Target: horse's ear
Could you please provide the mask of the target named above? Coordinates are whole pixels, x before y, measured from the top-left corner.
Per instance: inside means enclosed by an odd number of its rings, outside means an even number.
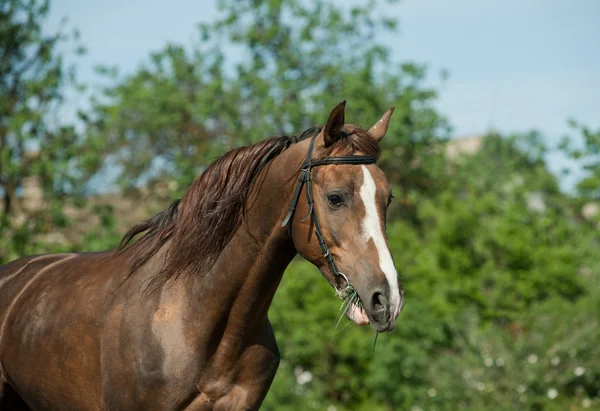
[[[340,138],[342,134],[342,130],[345,123],[345,107],[346,101],[344,100],[336,105],[331,112],[325,125],[322,130],[324,142],[324,146],[328,147],[334,143]]]
[[[385,135],[387,131],[389,124],[390,119],[396,107],[392,107],[387,110],[379,121],[369,129],[369,133],[375,140],[379,142]]]

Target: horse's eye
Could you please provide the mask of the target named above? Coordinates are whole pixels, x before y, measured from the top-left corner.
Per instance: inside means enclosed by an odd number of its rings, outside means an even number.
[[[340,207],[343,203],[343,198],[338,194],[331,194],[327,196],[327,197],[329,204],[334,207]]]

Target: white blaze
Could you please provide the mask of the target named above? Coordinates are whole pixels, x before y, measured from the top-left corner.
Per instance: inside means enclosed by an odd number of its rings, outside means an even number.
[[[382,228],[381,220],[378,212],[376,198],[376,185],[367,167],[363,165],[362,167],[364,176],[362,185],[360,189],[360,195],[364,205],[366,213],[362,225],[362,235],[365,242],[372,238],[378,252],[380,267],[387,279],[390,290],[390,304],[393,319],[398,314],[400,300],[397,274]]]

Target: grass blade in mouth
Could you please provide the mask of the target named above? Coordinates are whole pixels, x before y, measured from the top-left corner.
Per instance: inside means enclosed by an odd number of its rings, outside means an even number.
[[[336,324],[335,329],[339,326],[342,318],[344,317],[348,310],[352,305],[356,305],[357,308],[360,308],[362,304],[357,292],[351,285],[345,295],[338,293],[338,296],[342,299],[342,303],[340,307],[341,314]],[[372,355],[374,355],[375,349],[379,334],[377,331],[375,337],[373,344],[372,351]],[[389,339],[389,333],[388,336]]]
[[[376,345],[379,333],[380,332],[376,332],[376,333],[373,345],[372,351],[372,355],[374,355]]]
[[[344,297],[339,292],[338,294],[342,300],[342,304],[339,310],[343,310],[336,324],[335,328],[337,328],[342,319],[346,314],[348,310],[352,305],[356,305],[359,309],[361,305],[361,301],[356,290],[350,286]]]

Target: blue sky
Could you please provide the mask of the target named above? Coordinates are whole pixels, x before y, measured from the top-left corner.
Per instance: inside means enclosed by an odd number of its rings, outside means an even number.
[[[534,128],[543,132],[551,145],[569,131],[565,120],[572,117],[592,127],[600,127],[600,0],[405,0],[392,6],[386,6],[386,13],[400,18],[400,35],[384,37],[380,40],[389,45],[398,61],[411,60],[429,65],[431,73],[429,83],[440,86],[440,97],[436,107],[450,120],[458,137],[484,132],[492,127],[502,132],[525,131]],[[54,0],[47,28],[57,28],[63,16],[69,17],[69,27],[78,27],[89,53],[79,62],[80,81],[97,82],[92,66],[98,64],[116,65],[125,73],[135,70],[151,51],[159,49],[168,41],[189,45],[194,37],[196,23],[216,17],[215,0],[106,0],[101,2],[89,0]],[[558,156],[548,158],[555,171],[566,162]],[[442,84],[437,74],[443,69],[449,70],[450,78]],[[72,105],[82,104],[75,100]]]

